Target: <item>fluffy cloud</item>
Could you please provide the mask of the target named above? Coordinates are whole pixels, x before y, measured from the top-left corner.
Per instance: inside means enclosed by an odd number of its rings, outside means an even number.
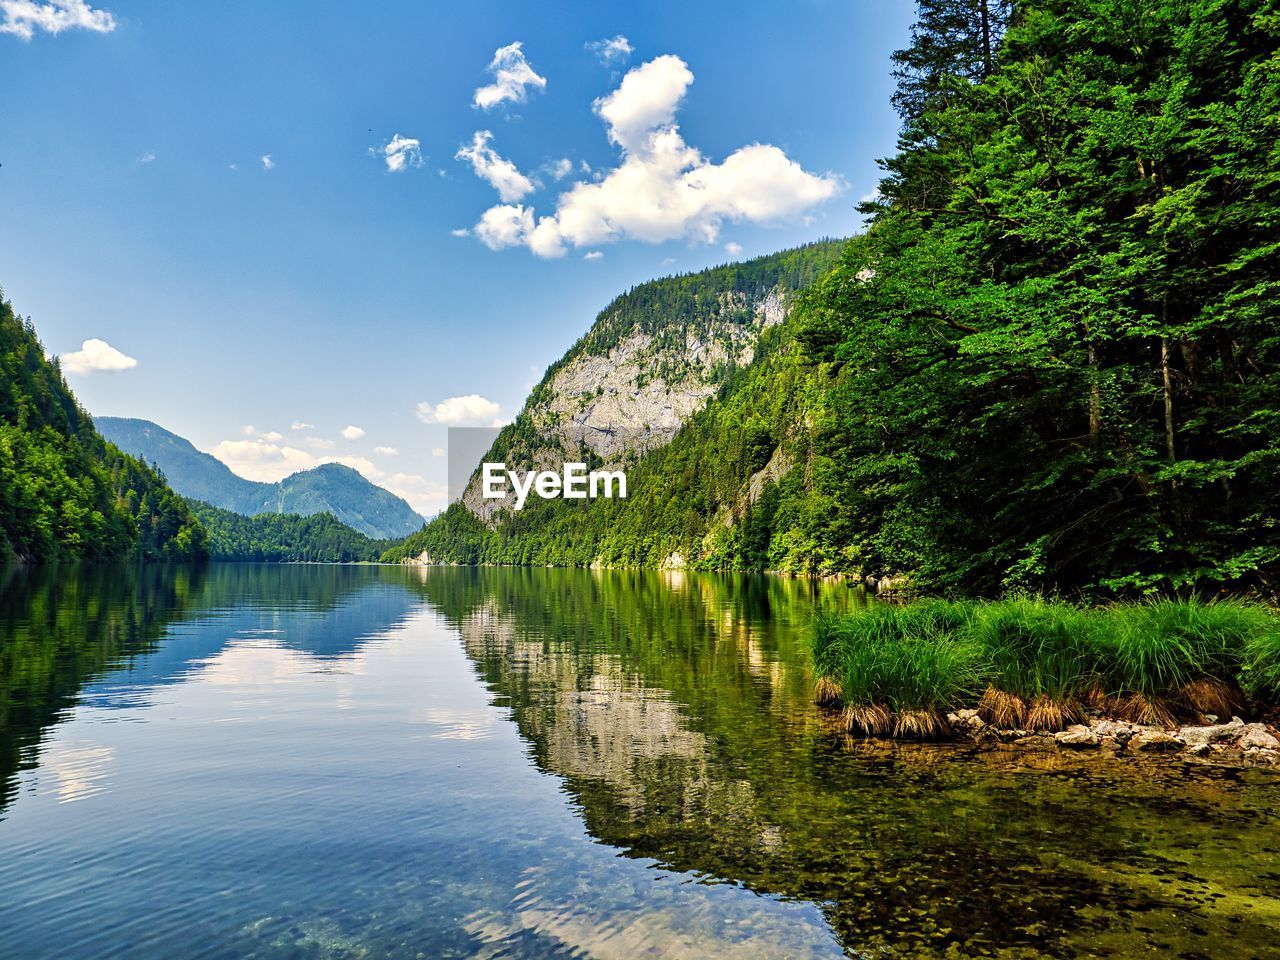
[[[396,448],[388,446],[378,446],[374,448],[374,453],[383,456],[397,456],[399,452]]]
[[[327,463],[340,463],[358,471],[368,480],[405,499],[415,510],[426,515],[436,512],[445,505],[447,494],[445,487],[414,474],[402,473],[387,474],[364,456],[335,456],[317,457],[307,451],[268,440],[271,434],[261,434],[250,439],[222,441],[211,452],[237,474],[248,479],[266,482],[276,482],[291,474]],[[392,448],[381,447],[374,452],[384,452]]]
[[[260,158],[262,166],[265,171],[269,171],[274,168],[275,164],[270,154],[265,154]]]
[[[497,190],[501,199],[506,203],[517,201],[535,189],[534,183],[517,169],[514,163],[498,155],[490,145],[493,135],[491,131],[483,130],[475,132],[471,145],[459,149],[454,158],[469,162],[477,176],[486,181]]]
[[[594,53],[603,64],[610,65],[623,62],[629,58],[633,51],[633,47],[625,36],[619,34],[611,39],[604,39],[586,44],[586,49]]]
[[[15,35],[25,40],[30,40],[38,29],[55,35],[67,29],[83,29],[100,33],[112,32],[116,25],[111,13],[105,10],[95,9],[83,0],[50,0],[46,3],[40,3],[33,0],[0,0],[0,32]]]
[[[505,101],[521,103],[526,102],[528,86],[544,90],[547,80],[533,70],[524,56],[521,42],[517,41],[497,50],[488,68],[494,79],[494,83],[478,88],[474,93],[473,106],[487,111]]]
[[[578,182],[559,196],[554,215],[537,216],[533,208],[505,203],[485,211],[473,232],[492,250],[523,244],[540,257],[562,257],[569,247],[590,247],[632,238],[651,243],[683,238],[715,243],[724,222],[770,223],[796,219],[837,194],[843,186],[837,176],[808,173],[776,146],[757,143],[740,148],[716,164],[685,142],[675,122],[676,113],[694,77],[682,59],[668,54],[630,70],[613,93],[595,102],[595,112],[605,123],[609,140],[621,149],[621,161],[614,169],[598,173],[595,182]]]
[[[406,501],[416,511],[424,516],[430,516],[447,506],[447,487],[416,474],[394,473],[384,479],[381,485]]]
[[[583,259],[589,261],[595,261],[603,258],[604,254],[600,251],[590,251],[585,254]]]
[[[137,163],[142,164],[150,164],[156,160],[156,153],[149,151],[144,153],[137,158]]]
[[[380,154],[384,158],[388,172],[399,172],[409,167],[420,167],[424,163],[420,150],[420,141],[415,138],[408,138],[396,133],[391,140],[380,148],[371,148],[370,153]]]
[[[548,171],[553,178],[558,181],[563,179],[571,174],[574,168],[573,162],[568,158],[562,158],[549,165]]]
[[[741,244],[733,241],[726,243],[724,249],[729,256],[735,258],[739,257],[743,252],[743,248]]]
[[[448,398],[434,405],[426,401],[417,405],[417,416],[425,423],[453,426],[498,426],[501,422],[501,406],[477,394],[470,394]]]
[[[64,354],[60,358],[62,369],[66,372],[74,374],[85,374],[93,372],[117,372],[133,368],[137,365],[137,360],[124,354],[101,339],[92,338],[83,341],[80,350]]]
[[[524,243],[534,228],[533,211],[522,206],[504,205],[497,205],[484,212],[473,230],[476,235],[491,251]]]
[[[358,426],[350,425],[342,429],[341,434],[345,439],[355,441],[365,436],[366,431]]]
[[[316,466],[318,462],[309,452],[300,449],[256,438],[252,439],[222,441],[213,448],[212,454],[237,474],[248,479],[265,482],[275,482],[293,473]]]
[[[291,425],[290,429],[294,431],[310,430],[315,428],[313,424],[300,421],[294,421]]]

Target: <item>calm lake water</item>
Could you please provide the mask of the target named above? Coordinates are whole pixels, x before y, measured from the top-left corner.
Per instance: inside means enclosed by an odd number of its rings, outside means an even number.
[[[217,565],[208,568],[0,572],[0,958],[105,958],[770,957],[783,958],[1082,957],[1255,958],[1280,954],[1280,777],[1266,772],[931,747],[868,747],[846,739],[810,705],[801,631],[816,609],[860,602],[850,588],[761,578],[579,571]]]

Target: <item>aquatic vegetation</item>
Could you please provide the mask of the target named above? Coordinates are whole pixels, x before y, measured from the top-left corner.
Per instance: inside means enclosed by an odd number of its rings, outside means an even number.
[[[987,602],[922,601],[906,605],[881,604],[816,621],[809,640],[815,675],[815,699],[824,706],[843,707],[844,725],[854,734],[929,740],[949,734],[947,712],[975,702],[981,719],[1001,729],[1061,730],[1094,714],[1146,724],[1171,726],[1180,721],[1213,716],[1223,719],[1246,713],[1246,692],[1258,701],[1280,697],[1280,616],[1264,605],[1242,601],[1163,600],[1089,608],[1032,596]]]

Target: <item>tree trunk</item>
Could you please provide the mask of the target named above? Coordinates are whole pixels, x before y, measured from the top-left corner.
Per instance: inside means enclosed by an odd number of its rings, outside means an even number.
[[[1100,440],[1102,413],[1101,387],[1098,379],[1096,346],[1090,341],[1087,346],[1087,354],[1091,380],[1089,404],[1089,442],[1091,448],[1096,449],[1100,446]]]
[[[990,0],[979,0],[980,9],[984,67],[983,74],[984,78],[990,75],[992,68],[991,30],[989,4]]]

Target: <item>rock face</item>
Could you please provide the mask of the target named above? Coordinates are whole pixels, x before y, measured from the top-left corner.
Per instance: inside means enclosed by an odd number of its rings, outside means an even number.
[[[566,460],[594,462],[593,469],[624,467],[643,454],[666,445],[692,416],[704,407],[732,372],[754,362],[762,334],[788,319],[796,291],[823,273],[842,245],[826,242],[740,264],[646,283],[615,299],[597,318],[590,330],[552,367],[532,392],[514,423],[502,430],[485,460],[506,462],[511,470],[556,469]],[[504,503],[482,498],[478,474],[470,481],[461,500],[470,511],[491,526],[500,521]],[[776,480],[790,468],[790,461],[775,456],[748,494],[756,496],[768,480]]]

